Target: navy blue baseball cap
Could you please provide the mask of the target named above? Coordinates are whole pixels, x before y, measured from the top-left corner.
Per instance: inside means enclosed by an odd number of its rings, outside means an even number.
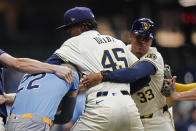
[[[133,23],[131,28],[130,31],[131,32],[135,34],[142,35],[146,35],[148,37],[155,38],[155,25],[153,21],[147,18],[139,18],[141,19],[136,19]]]
[[[63,25],[55,29],[58,29],[65,28],[73,24],[75,24],[82,21],[87,20],[92,20],[94,19],[94,15],[91,10],[92,9],[90,9],[86,7],[75,7],[73,8],[72,8],[68,10],[64,13],[64,25]]]

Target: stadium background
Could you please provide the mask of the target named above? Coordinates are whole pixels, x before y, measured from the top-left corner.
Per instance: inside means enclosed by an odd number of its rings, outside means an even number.
[[[156,41],[153,42],[153,46],[156,46],[163,56],[165,63],[171,65],[173,72],[173,74],[178,76],[177,82],[184,83],[189,83],[196,82],[196,5],[196,0],[57,0],[0,0],[0,34],[1,48],[12,55],[18,57],[27,57],[37,59],[44,62],[67,38],[65,32],[56,30],[55,28],[63,24],[63,15],[66,10],[75,6],[85,6],[91,8],[94,13],[99,26],[99,31],[104,34],[108,34],[122,40],[127,44],[130,43],[129,38],[129,29],[134,19],[142,17],[147,17],[152,19],[157,25],[157,30]],[[190,124],[189,118],[193,118],[191,122],[196,122],[196,113],[190,111],[196,111],[196,106],[195,102],[174,102],[174,116],[177,128],[176,131],[182,130],[186,126]],[[5,80],[6,92],[15,92],[20,79],[23,74],[6,68],[5,73]],[[194,126],[189,129],[196,129]]]

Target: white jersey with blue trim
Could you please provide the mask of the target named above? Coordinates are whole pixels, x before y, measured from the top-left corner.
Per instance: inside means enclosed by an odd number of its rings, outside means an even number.
[[[81,72],[87,74],[93,72],[98,72],[102,70],[113,70],[126,67],[132,64],[136,61],[137,61],[137,58],[127,50],[125,44],[121,41],[110,36],[106,35],[102,35],[96,31],[94,30],[90,30],[92,31],[87,31],[77,36],[71,38],[64,42],[64,44],[54,53],[57,55],[65,61],[69,61],[73,63],[78,67]],[[131,55],[135,58],[129,59],[126,58],[131,57]]]
[[[43,117],[46,117],[52,120],[54,120],[54,116],[56,113],[59,104],[64,95],[68,93],[70,91],[77,91],[78,89],[78,81],[79,83],[78,75],[75,71],[74,73],[74,79],[71,85],[67,84],[68,83],[54,74],[48,73],[44,73],[36,75],[32,75],[28,74],[24,76],[24,78],[21,82],[17,91],[17,92],[14,103],[11,110],[12,113],[20,115],[29,113],[39,115]]]
[[[147,86],[135,93],[132,97],[134,100],[136,104],[141,115],[146,115],[157,111],[158,110],[164,108],[162,107],[166,105],[166,99],[161,93],[161,89],[163,84],[164,76],[164,64],[163,59],[161,55],[157,50],[155,47],[150,47],[148,52],[142,57],[141,57],[139,61],[147,61],[153,64],[156,69],[156,70],[155,74],[150,76],[151,77],[151,81],[150,82]],[[131,45],[127,45],[128,49],[131,50]]]
[[[103,70],[114,70],[122,68],[128,67],[137,61],[138,59],[127,49],[125,44],[120,40],[116,39],[111,36],[106,35],[102,35],[96,31],[94,30],[90,30],[92,31],[87,31],[77,36],[71,38],[64,42],[64,43],[59,49],[55,51],[55,54],[65,61],[68,61],[76,65],[81,72],[85,74],[88,74],[94,72],[99,72]],[[115,90],[115,86],[119,91],[119,85],[121,85],[122,89],[128,90],[129,92],[130,88],[126,85],[128,84],[116,84],[118,83],[113,84],[112,83],[113,87],[112,89],[111,88],[111,82],[106,82],[104,84],[102,83],[97,86],[94,87],[89,89],[90,93],[91,91],[96,92],[94,91],[106,90]],[[109,87],[108,87],[107,83],[110,85]]]

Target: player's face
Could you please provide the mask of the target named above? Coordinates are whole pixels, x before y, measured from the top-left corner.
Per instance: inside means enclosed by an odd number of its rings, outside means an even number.
[[[81,28],[78,26],[71,26],[73,27],[69,27],[67,30],[67,33],[71,36],[69,37],[73,37],[81,34],[82,32]]]
[[[144,35],[138,35],[131,33],[130,34],[130,38],[132,46],[131,51],[139,58],[140,58],[148,52],[149,48],[152,44],[153,39]]]

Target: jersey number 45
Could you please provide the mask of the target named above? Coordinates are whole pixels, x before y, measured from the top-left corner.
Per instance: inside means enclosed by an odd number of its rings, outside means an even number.
[[[101,63],[102,63],[103,68],[107,69],[111,69],[114,70],[123,68],[128,67],[128,65],[125,55],[124,49],[122,48],[113,48],[115,49],[108,50],[104,50],[104,51]]]

